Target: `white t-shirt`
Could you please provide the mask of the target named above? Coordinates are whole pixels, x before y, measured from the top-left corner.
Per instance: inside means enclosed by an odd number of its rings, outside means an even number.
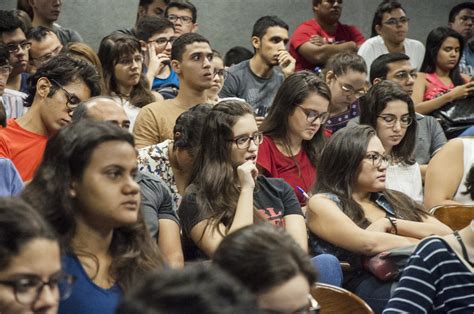
[[[407,165],[396,163],[398,164],[391,164],[387,167],[385,187],[388,189],[396,190],[397,191],[402,192],[410,197],[414,200],[419,203],[423,203],[423,194],[422,179],[419,164]]]
[[[114,100],[118,103],[121,104],[125,111],[129,120],[130,120],[130,124],[129,131],[132,132],[136,118],[141,108],[135,106],[131,104],[130,103],[129,101],[125,100],[124,99],[117,96],[113,96]]]
[[[358,54],[363,57],[366,63],[368,69],[368,73],[370,76],[370,67],[372,63],[375,59],[381,55],[389,53],[388,49],[385,45],[383,38],[380,36],[375,36],[365,41],[358,50]],[[410,62],[419,72],[424,56],[425,52],[425,48],[423,44],[419,41],[412,39],[406,38],[404,42],[405,54],[410,57]]]

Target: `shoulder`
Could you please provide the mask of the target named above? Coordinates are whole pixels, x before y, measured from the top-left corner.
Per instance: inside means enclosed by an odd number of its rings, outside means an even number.
[[[405,44],[412,47],[417,48],[423,48],[424,50],[424,45],[419,41],[414,39],[406,38],[405,40]]]
[[[237,64],[231,66],[228,70],[228,74],[236,76],[241,75],[246,72],[250,72],[249,61],[248,59]]]

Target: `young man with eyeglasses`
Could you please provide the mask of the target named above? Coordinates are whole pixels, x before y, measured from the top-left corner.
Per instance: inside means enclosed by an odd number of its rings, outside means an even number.
[[[41,66],[41,65],[60,53],[63,47],[56,34],[50,29],[46,27],[42,26],[38,26],[33,28],[28,31],[27,36],[27,40],[31,43],[31,47],[29,51],[29,56],[30,64],[34,71]]]
[[[197,9],[191,2],[187,1],[171,1],[167,6],[165,10],[165,17],[174,24],[175,31],[178,36],[187,33],[192,32],[196,32],[198,28],[197,19]]]
[[[359,49],[358,52],[364,59],[368,68],[369,68],[375,58],[383,54],[390,53],[403,53],[409,56],[413,67],[419,70],[423,61],[425,50],[424,45],[419,41],[412,39],[406,38],[408,27],[409,19],[406,14],[400,3],[396,1],[384,1],[378,7],[374,16],[372,28],[372,37],[364,42]]]
[[[304,69],[312,71],[322,69],[325,65],[330,57],[340,52],[349,50],[356,52],[365,39],[361,32],[355,26],[343,24],[339,22],[343,6],[343,0],[313,0],[312,5],[315,18],[304,22],[296,28],[291,38],[289,50],[291,54],[296,60],[296,72]]]
[[[30,109],[21,117],[17,119],[8,119],[6,128],[0,130],[0,156],[11,159],[24,181],[30,181],[41,161],[48,138],[58,132],[60,128],[70,123],[73,109],[81,102],[100,93],[99,79],[95,68],[86,61],[75,59],[69,56],[61,54],[46,62],[32,77],[29,92],[26,102]]]
[[[448,26],[462,35],[465,41],[464,45],[465,47],[459,64],[459,68],[462,73],[472,76],[474,76],[474,40],[472,40],[474,33],[474,2],[465,2],[457,5],[452,8],[449,14],[449,19]]]

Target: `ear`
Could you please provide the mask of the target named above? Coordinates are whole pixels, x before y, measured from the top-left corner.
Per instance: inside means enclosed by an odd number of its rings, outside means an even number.
[[[378,35],[380,35],[381,31],[381,26],[379,25],[375,25],[375,30]]]
[[[372,83],[372,85],[375,85],[383,81],[383,79],[379,78],[375,78]]]
[[[176,73],[177,74],[179,75],[181,72],[180,66],[180,62],[177,60],[171,60],[171,64],[170,62],[172,68]]]
[[[251,40],[252,46],[257,50],[259,49],[260,45],[260,38],[256,37],[258,36],[253,36]]]
[[[198,26],[199,28],[198,23],[194,23],[193,26],[192,32],[194,32],[194,33],[198,31]]]
[[[329,71],[326,73],[325,80],[328,85],[334,78],[335,80],[335,75],[333,71]]]
[[[36,93],[35,98],[38,97],[43,98],[43,99],[47,97],[49,93],[51,88],[51,84],[47,78],[45,77],[40,77],[42,78],[38,79],[36,86]]]

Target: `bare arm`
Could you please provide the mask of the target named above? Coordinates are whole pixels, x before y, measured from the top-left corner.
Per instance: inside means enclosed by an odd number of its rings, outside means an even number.
[[[288,215],[284,216],[285,226],[286,231],[290,234],[293,238],[303,249],[306,253],[308,250],[308,239],[305,222],[303,216],[294,214],[295,215]]]
[[[313,64],[325,64],[330,57],[335,54],[343,51],[350,50],[357,51],[357,47],[355,42],[351,41],[338,44],[328,44],[318,45],[310,41],[308,41],[297,48],[298,52],[308,61]]]
[[[165,259],[171,267],[176,268],[182,268],[184,265],[184,260],[180,237],[180,229],[178,224],[174,221],[170,219],[159,219],[159,226],[158,245]]]
[[[442,223],[435,218],[431,216],[427,216],[422,222],[418,222],[406,220],[397,219],[397,226],[398,234],[403,236],[410,237],[418,239],[422,239],[428,236],[433,235],[439,235],[441,236],[452,233],[452,230],[447,226]]]

